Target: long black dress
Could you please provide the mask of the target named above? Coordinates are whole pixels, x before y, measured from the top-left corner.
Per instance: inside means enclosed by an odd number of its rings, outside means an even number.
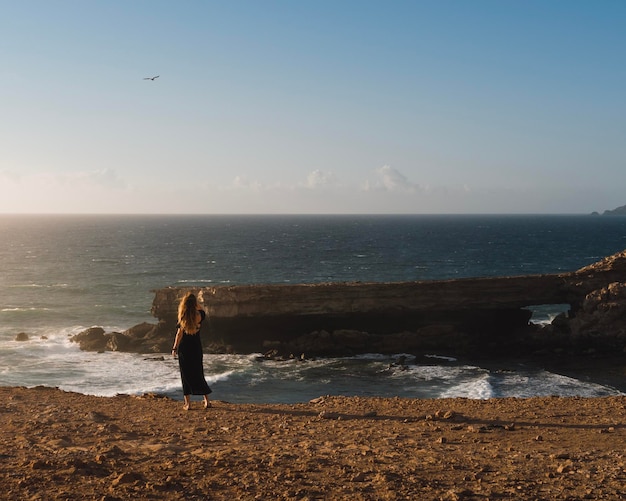
[[[178,347],[178,358],[184,395],[206,395],[212,392],[205,379],[203,367],[203,356],[201,340],[199,333],[191,334],[184,332]],[[200,309],[201,319],[200,324],[205,318],[205,312]]]

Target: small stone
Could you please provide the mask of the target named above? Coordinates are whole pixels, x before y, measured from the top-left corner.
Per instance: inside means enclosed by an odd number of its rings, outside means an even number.
[[[453,411],[447,410],[449,411],[437,410],[435,413],[434,417],[437,419],[441,419],[448,420],[454,418],[455,414]]]
[[[467,429],[468,431],[478,433],[485,433],[487,430],[488,429],[484,426],[474,427],[476,426],[470,425],[469,425]]]
[[[104,421],[108,419],[107,416],[96,411],[89,411],[86,415],[86,419],[94,422],[99,423]]]
[[[336,413],[331,412],[327,411],[321,411],[318,416],[319,418],[324,419],[339,419],[339,415]]]
[[[121,484],[133,483],[134,482],[141,479],[141,475],[134,473],[130,472],[126,472],[121,474],[116,478],[112,481],[111,486],[115,487]]]
[[[556,468],[556,472],[560,474],[569,472],[572,468],[572,465],[569,463],[564,463],[566,464],[561,464]]]
[[[366,474],[363,472],[359,472],[358,474],[354,475],[351,479],[352,482],[364,482],[366,479]]]

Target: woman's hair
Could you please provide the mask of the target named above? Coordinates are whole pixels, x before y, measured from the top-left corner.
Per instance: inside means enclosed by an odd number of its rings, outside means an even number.
[[[185,332],[190,333],[194,333],[198,330],[197,315],[197,301],[196,296],[192,293],[187,293],[180,302],[178,309],[178,323]]]

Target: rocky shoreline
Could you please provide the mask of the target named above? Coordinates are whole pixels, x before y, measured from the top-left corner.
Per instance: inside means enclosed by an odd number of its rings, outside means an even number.
[[[182,403],[153,395],[136,396],[96,397],[40,387],[30,389],[4,387],[0,389],[0,468],[1,500],[135,500],[318,499],[390,500],[403,499],[460,500],[509,499],[623,499],[626,495],[626,397],[497,399],[479,401],[464,399],[421,400],[322,396],[307,403],[288,405],[237,405],[217,400],[207,412],[195,400],[190,411],[182,411]]]
[[[156,291],[152,311],[158,320],[158,324],[144,323],[122,332],[107,333],[100,327],[91,328],[73,337],[84,351],[123,351],[143,353],[166,353],[170,350],[175,330],[177,301],[186,291],[194,291],[210,317],[201,334],[206,352],[218,353],[264,353],[269,357],[349,356],[361,353],[410,353],[418,356],[431,352],[442,352],[457,356],[496,358],[514,353],[521,357],[547,357],[625,354],[626,350],[626,250],[579,270],[560,274],[399,283],[352,283],[230,286],[195,288],[165,288]],[[560,315],[548,326],[531,323],[531,306],[548,304],[569,304],[569,313]]]

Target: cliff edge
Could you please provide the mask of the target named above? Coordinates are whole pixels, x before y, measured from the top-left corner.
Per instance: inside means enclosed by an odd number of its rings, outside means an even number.
[[[385,353],[425,353],[436,351],[452,354],[483,355],[509,353],[513,350],[525,354],[554,350],[623,350],[626,343],[626,250],[571,273],[393,283],[323,283],[319,284],[218,286],[197,288],[168,287],[156,291],[151,313],[158,319],[158,325],[146,324],[136,326],[123,333],[108,333],[94,328],[75,337],[83,349],[103,349],[144,352],[169,352],[176,326],[176,308],[180,298],[188,291],[195,292],[210,317],[202,332],[205,349],[215,352],[266,353],[270,356],[332,355],[341,356],[370,352]],[[569,304],[569,314],[561,316],[547,327],[531,324],[531,305]]]

